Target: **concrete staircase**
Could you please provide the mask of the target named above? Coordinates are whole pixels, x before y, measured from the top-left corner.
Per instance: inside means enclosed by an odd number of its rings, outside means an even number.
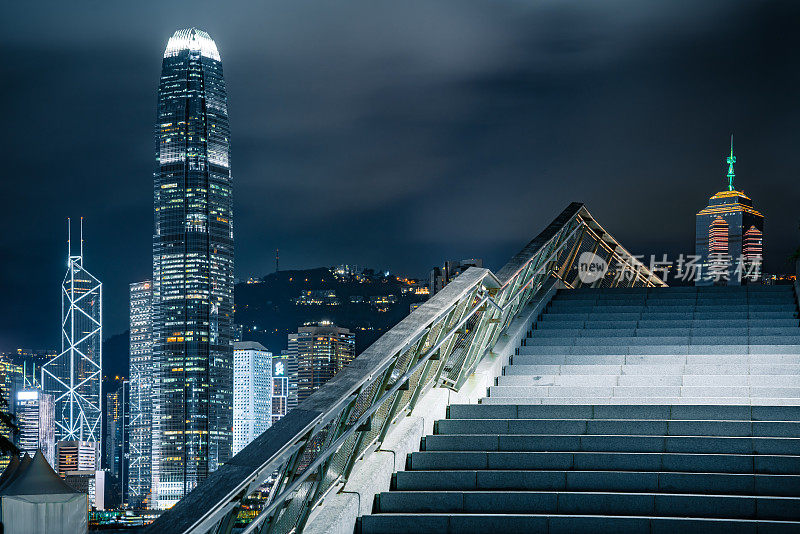
[[[394,475],[390,491],[376,495],[373,514],[360,519],[357,529],[363,534],[402,532],[468,533],[473,532],[644,532],[800,532],[800,334],[795,297],[791,287],[710,288],[562,290],[532,327],[531,335],[479,405],[450,405],[447,419],[436,422],[434,431],[407,460],[407,470]]]
[[[626,404],[800,404],[800,331],[794,294],[792,286],[746,286],[742,287],[665,288],[651,289],[638,288],[605,290],[583,289],[559,292],[528,338],[484,403],[571,404],[621,403]]]

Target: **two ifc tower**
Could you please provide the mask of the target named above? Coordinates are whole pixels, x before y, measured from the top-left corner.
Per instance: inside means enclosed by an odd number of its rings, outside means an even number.
[[[710,197],[708,205],[696,214],[696,245],[695,254],[700,257],[702,275],[699,280],[695,281],[695,285],[737,285],[756,282],[760,279],[763,259],[763,230],[764,218],[762,214],[753,208],[753,201],[742,192],[734,188],[735,171],[734,166],[736,159],[734,155],[732,134],[731,139],[730,155],[726,158],[728,187]]]

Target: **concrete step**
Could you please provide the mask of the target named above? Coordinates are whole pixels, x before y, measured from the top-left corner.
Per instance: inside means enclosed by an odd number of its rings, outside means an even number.
[[[634,335],[636,332],[628,332],[624,335],[615,335],[607,333],[591,333],[576,335],[574,330],[568,334],[536,336],[527,339],[524,346],[529,347],[577,346],[586,347],[596,346],[601,347],[645,347],[668,346],[713,346],[724,345],[742,347],[738,352],[747,353],[746,349],[750,344],[765,345],[793,345],[800,344],[800,336],[797,331],[789,332],[779,335],[774,334],[770,335],[712,335],[654,336]]]
[[[527,397],[651,397],[740,397],[744,398],[753,397],[800,398],[800,388],[794,387],[718,386],[606,386],[530,385],[532,386],[490,386],[488,397],[510,397],[514,398]]]
[[[649,314],[670,313],[691,314],[698,313],[747,314],[751,312],[777,312],[792,313],[798,311],[794,303],[732,303],[710,302],[660,304],[656,305],[649,303],[634,304],[628,303],[604,303],[596,302],[587,304],[559,303],[550,304],[545,313],[549,315],[556,315],[566,313],[584,313],[593,314],[616,313],[634,313]]]
[[[743,342],[748,343],[747,337],[754,336],[800,336],[800,328],[794,325],[782,327],[734,327],[730,328],[720,327],[660,327],[656,328],[644,327],[590,328],[577,327],[573,328],[549,328],[534,330],[528,338],[535,340],[527,344],[536,343],[536,340],[544,338],[563,338],[567,339],[580,337],[597,339],[612,338],[653,338],[686,337],[690,338],[723,336],[735,338],[745,338]]]
[[[663,452],[784,455],[800,455],[800,438],[766,437],[651,436],[625,435],[567,435],[563,434],[543,435],[519,435],[477,434],[475,435],[428,435],[424,440],[422,450],[459,451],[531,451],[596,452]]]
[[[703,302],[712,301],[725,303],[730,302],[739,302],[790,303],[794,302],[793,293],[757,294],[759,293],[732,295],[694,294],[690,293],[676,294],[648,294],[650,295],[617,293],[613,294],[582,294],[575,291],[571,291],[556,295],[552,303],[579,302],[633,302],[666,303],[675,301],[682,302]]]
[[[587,514],[576,515],[542,514],[526,514],[375,514],[362,517],[357,527],[357,534],[407,534],[411,532],[422,534],[483,534],[487,532],[520,533],[541,532],[551,534],[599,533],[655,534],[669,534],[694,532],[708,534],[727,534],[736,533],[757,534],[800,532],[800,522],[758,520],[710,519],[687,517],[656,517],[595,515]]]
[[[751,519],[800,520],[800,498],[733,495],[715,495],[652,493],[538,491],[397,491],[381,493],[376,496],[374,513],[477,513],[492,514],[515,513],[560,514],[597,514],[643,516],[709,517]]]
[[[791,293],[793,289],[791,285],[743,285],[741,286],[683,286],[653,287],[649,288],[639,287],[599,288],[582,287],[575,289],[562,289],[557,292],[559,296],[567,294],[621,294],[625,293],[636,294],[644,293],[649,295],[654,294],[675,294],[686,293],[709,294],[716,293],[721,294],[758,293],[774,293],[787,292]]]
[[[544,365],[540,364],[530,365],[517,364],[506,366],[502,376],[551,375],[615,375],[619,376],[638,375],[663,376],[680,375],[724,375],[800,375],[800,364],[755,364],[719,363],[717,364],[673,364],[649,365],[645,364],[617,365],[589,364],[559,365]]]
[[[519,374],[501,376],[496,378],[495,385],[515,387],[536,386],[590,386],[613,387],[619,386],[634,387],[660,386],[677,387],[685,386],[690,387],[755,387],[800,388],[800,375],[792,374],[769,375],[747,374],[686,374],[680,371],[671,373],[663,372],[655,374],[605,374],[599,369],[595,375],[588,370],[582,373],[576,372],[561,374],[541,374],[537,375]],[[610,366],[599,366],[606,369]]]
[[[481,403],[492,404],[581,404],[601,405],[605,404],[630,406],[639,404],[644,405],[741,405],[744,400],[753,406],[793,406],[800,405],[800,399],[795,397],[787,398],[765,397],[754,397],[744,398],[737,396],[735,397],[490,397],[481,399]]]
[[[786,357],[784,363],[792,363],[792,356],[800,355],[797,344],[787,343],[785,344],[755,345],[742,346],[730,345],[645,345],[632,347],[616,345],[579,346],[573,345],[524,345],[518,348],[518,355],[561,355],[571,354],[594,355],[732,355],[782,355]]]
[[[647,310],[654,312],[665,311],[682,311],[695,309],[711,309],[726,312],[758,309],[768,311],[796,310],[796,303],[790,300],[779,301],[739,300],[724,300],[720,299],[702,300],[680,300],[674,299],[660,301],[621,299],[619,300],[589,300],[567,301],[554,300],[545,308],[545,313],[552,313],[570,310],[592,310],[614,312],[638,311]]]
[[[534,329],[536,331],[552,329],[582,329],[649,328],[653,329],[670,328],[751,328],[766,327],[771,328],[792,327],[797,328],[799,324],[798,318],[772,319],[752,319],[748,318],[724,320],[716,319],[697,319],[687,318],[666,320],[658,319],[634,319],[614,321],[610,320],[594,320],[590,321],[583,319],[574,320],[570,319],[566,320],[556,316],[544,315],[537,322]]]
[[[800,496],[800,475],[772,475],[752,474],[602,470],[508,470],[479,469],[475,470],[447,470],[401,471],[394,474],[391,491],[472,491],[491,490],[536,491],[585,491],[712,494],[719,495],[782,496]]]
[[[475,451],[421,451],[412,453],[409,457],[409,470],[476,470],[483,469],[506,470],[530,470],[637,471],[762,474],[787,475],[797,476],[800,471],[800,456],[778,455],[765,455],[674,453],[587,452],[497,452]]]
[[[490,419],[447,419],[436,421],[434,427],[434,435],[467,435],[474,434],[478,428],[482,433],[503,434],[548,435],[642,435],[667,436],[771,437],[785,437],[800,436],[800,422],[775,421],[763,422],[717,420],[661,420],[645,419],[627,420],[605,419],[503,419],[494,418]]]
[[[640,406],[634,405],[624,406],[590,405],[539,406],[517,405],[510,403],[502,406],[488,406],[484,404],[453,404],[447,407],[447,419],[490,419],[494,418],[507,419],[519,418],[524,419],[599,419],[610,420],[615,419],[694,420],[769,421],[800,421],[800,407],[762,406],[739,405],[714,407],[705,405],[678,405]]]
[[[513,365],[566,365],[704,365],[712,365],[720,363],[746,365],[795,365],[800,364],[800,354],[726,354],[723,359],[717,354],[643,354],[637,354],[598,354],[594,353],[572,354],[567,353],[557,354],[520,354],[513,357]]]
[[[541,318],[545,320],[602,321],[643,321],[658,320],[662,321],[673,320],[740,320],[795,319],[798,315],[796,311],[728,311],[714,308],[709,311],[679,312],[672,311],[604,312],[588,311],[581,312],[569,310],[548,312]]]

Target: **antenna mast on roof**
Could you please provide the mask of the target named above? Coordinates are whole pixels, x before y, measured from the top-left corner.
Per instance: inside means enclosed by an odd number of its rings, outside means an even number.
[[[733,146],[733,134],[731,134],[731,139],[730,154],[727,158],[728,167],[728,171],[727,175],[728,179],[728,191],[734,191],[733,182],[735,177],[734,166],[736,159],[734,155]]]

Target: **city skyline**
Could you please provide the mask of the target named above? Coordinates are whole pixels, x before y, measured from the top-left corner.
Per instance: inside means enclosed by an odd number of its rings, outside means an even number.
[[[45,9],[7,8],[20,25],[0,34],[9,59],[0,69],[0,98],[10,104],[0,139],[8,154],[6,232],[0,234],[1,274],[6,305],[0,315],[2,522],[9,533],[115,527],[156,534],[351,532],[533,530],[566,531],[751,529],[800,527],[800,418],[800,186],[792,149],[800,140],[795,93],[800,76],[800,3],[742,0],[689,7],[629,0],[494,3],[489,0],[354,0],[335,7],[308,0],[278,6],[179,0],[167,5],[103,5],[87,13],[44,0]]]
[[[511,6],[488,8],[480,2],[459,8],[456,29],[445,37],[415,24],[423,15],[419,5],[407,6],[385,35],[368,35],[376,42],[368,55],[361,32],[346,39],[326,6],[313,22],[318,38],[289,31],[304,16],[307,3],[278,11],[208,7],[188,22],[184,6],[157,8],[157,23],[132,22],[139,7],[101,8],[106,23],[97,28],[91,16],[72,14],[74,24],[60,24],[65,14],[58,8],[27,18],[1,38],[15,57],[4,69],[19,84],[3,88],[3,97],[20,103],[9,117],[11,172],[31,178],[10,185],[18,201],[4,216],[29,223],[0,242],[0,250],[16,250],[5,268],[10,302],[0,330],[0,349],[55,347],[58,331],[34,319],[57,316],[57,303],[41,282],[59,277],[61,236],[50,230],[68,215],[59,205],[87,216],[88,258],[105,285],[108,308],[105,333],[111,335],[127,329],[127,283],[148,277],[150,145],[145,140],[151,126],[155,68],[148,62],[175,28],[196,22],[225,44],[230,61],[225,74],[232,79],[231,111],[242,132],[234,143],[238,183],[246,194],[238,197],[239,278],[271,272],[276,247],[286,268],[354,262],[421,275],[444,257],[482,256],[491,267],[549,218],[566,199],[561,183],[574,182],[572,191],[607,220],[633,249],[655,254],[692,251],[694,203],[681,199],[706,197],[716,186],[727,133],[736,132],[741,174],[751,177],[745,189],[767,217],[766,269],[772,272],[790,270],[782,261],[792,251],[797,232],[790,201],[798,192],[788,151],[795,141],[792,101],[794,61],[778,36],[799,14],[793,5],[764,10],[752,2],[738,2],[721,11],[708,8],[692,14],[696,24],[672,37],[664,30],[684,20],[667,7],[636,8],[616,24],[603,14],[593,27],[587,21],[594,12],[570,5],[548,11]],[[508,28],[511,36],[558,45],[536,20],[573,20],[575,34],[549,56],[535,57],[493,32],[517,14],[519,21]],[[63,139],[63,153],[80,153],[84,142],[98,148],[89,167],[62,156],[30,156],[31,134],[20,126],[22,119]],[[69,109],[50,106],[54,101],[35,89],[46,69],[36,70],[55,49],[60,52],[59,74],[78,90]],[[509,210],[488,206],[481,222],[470,216],[485,181],[522,191]],[[373,27],[387,27],[394,8],[355,3]],[[655,205],[641,201],[654,183],[681,193]],[[345,235],[358,235],[360,239],[319,239],[319,229],[329,217]],[[464,223],[429,232],[439,215]],[[437,113],[424,103],[423,95],[452,105]],[[432,16],[435,21],[452,15],[456,5],[443,4]],[[744,74],[755,56],[764,57],[756,77]],[[83,65],[107,67],[100,84]],[[473,46],[475,59],[465,67],[460,51]],[[615,214],[610,202],[618,193],[626,208]],[[636,29],[644,22],[657,25],[647,38]],[[420,126],[432,129],[438,142],[418,135]],[[120,111],[110,131],[105,109]],[[705,51],[695,58],[685,47],[688,41]],[[644,57],[649,54],[659,55],[658,73]],[[282,31],[257,32],[255,20]],[[512,228],[500,241],[495,237],[497,228]],[[334,54],[341,67],[324,69]],[[30,99],[45,102],[46,117]],[[359,147],[358,154],[343,149],[345,142]],[[476,20],[485,20],[488,26],[475,33]],[[411,120],[384,112],[393,108]],[[617,29],[625,38],[607,40]],[[341,186],[332,197],[329,182]],[[305,210],[289,209],[304,200]],[[399,79],[397,91],[385,89]],[[766,86],[770,99],[758,97]]]

